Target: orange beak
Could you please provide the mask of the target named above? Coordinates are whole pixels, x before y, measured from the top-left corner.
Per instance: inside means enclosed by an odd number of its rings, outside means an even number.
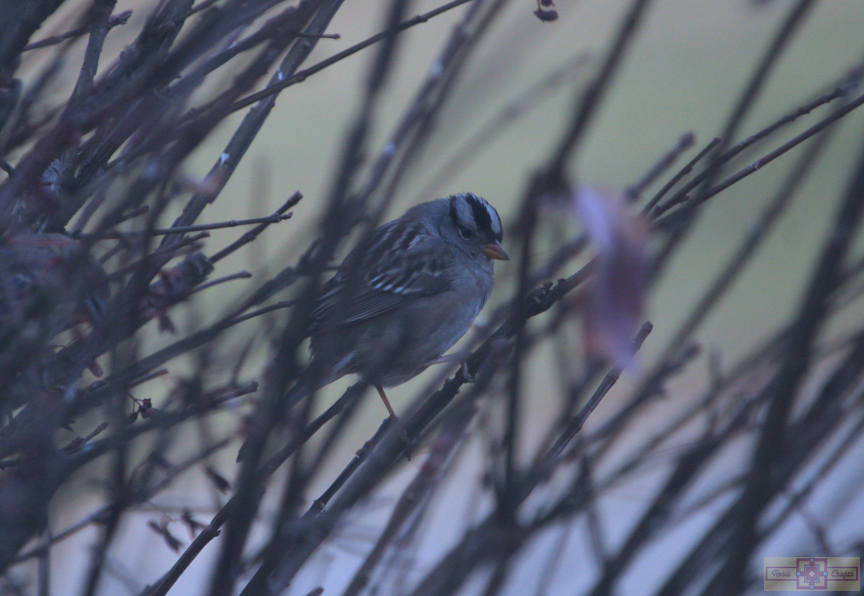
[[[481,247],[481,250],[488,258],[498,260],[508,261],[510,259],[500,243],[496,239],[496,241],[486,244]]]

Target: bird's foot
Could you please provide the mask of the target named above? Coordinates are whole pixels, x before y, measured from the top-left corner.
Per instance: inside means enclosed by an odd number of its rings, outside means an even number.
[[[466,350],[459,351],[444,355],[427,363],[427,366],[438,364],[458,362],[460,365],[462,374],[466,381],[473,384],[476,380],[476,377],[470,373],[467,362],[472,353],[471,351]]]
[[[401,420],[396,414],[391,405],[383,389],[380,385],[374,385],[390,416],[390,419],[394,425],[398,428],[402,439],[405,444],[405,453],[406,457],[410,462],[411,456],[411,449],[412,443],[408,434],[407,429]]]
[[[404,444],[404,453],[407,460],[411,460],[413,444],[408,434],[407,429],[401,419],[395,416],[391,416],[392,424],[395,424],[400,434],[400,437]]]

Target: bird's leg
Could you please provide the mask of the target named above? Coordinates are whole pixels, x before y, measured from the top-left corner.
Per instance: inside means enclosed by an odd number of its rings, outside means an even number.
[[[467,350],[462,350],[441,356],[427,363],[426,366],[432,366],[430,365],[456,362],[460,364],[461,370],[464,377],[469,383],[475,382],[476,378],[470,374],[467,364],[467,359],[471,356],[471,352]]]
[[[406,428],[393,409],[381,385],[376,384],[375,387],[394,424],[399,426],[401,437],[406,444],[406,445],[410,446],[410,440],[408,436]]]
[[[381,399],[391,418],[398,421],[398,417],[392,407],[386,395],[382,386],[376,384],[375,387]]]

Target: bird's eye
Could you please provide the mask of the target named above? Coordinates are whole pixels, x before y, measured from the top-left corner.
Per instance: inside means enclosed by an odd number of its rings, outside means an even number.
[[[468,229],[464,228],[460,228],[460,235],[461,235],[463,239],[469,239],[474,235],[472,231]]]

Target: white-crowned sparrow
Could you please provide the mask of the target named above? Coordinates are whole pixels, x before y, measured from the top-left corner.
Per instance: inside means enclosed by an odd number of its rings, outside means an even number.
[[[345,258],[336,275],[322,287],[309,330],[313,358],[307,373],[289,393],[285,404],[288,408],[309,392],[349,374],[359,374],[376,387],[390,413],[395,416],[382,390],[408,381],[438,359],[464,335],[489,298],[494,281],[492,260],[509,260],[501,244],[503,230],[498,212],[483,199],[473,193],[461,193],[452,196],[423,203],[409,209],[403,216],[376,229],[369,240],[356,248]]]

